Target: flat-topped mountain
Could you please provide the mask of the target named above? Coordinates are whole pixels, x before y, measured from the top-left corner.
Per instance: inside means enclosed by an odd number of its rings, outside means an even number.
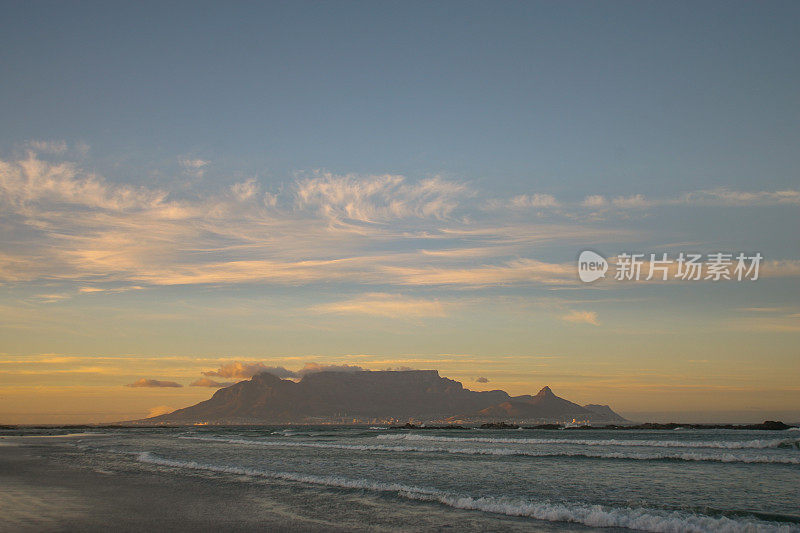
[[[620,422],[625,420],[606,406],[580,406],[558,397],[547,386],[534,396],[510,396],[502,390],[479,392],[465,389],[460,382],[442,377],[434,370],[398,371],[320,372],[305,375],[300,381],[281,379],[269,373],[259,374],[250,379],[219,390],[210,399],[174,412],[140,421],[146,423],[183,424],[205,423],[216,424],[355,423],[446,420],[451,419],[467,420],[564,421]]]

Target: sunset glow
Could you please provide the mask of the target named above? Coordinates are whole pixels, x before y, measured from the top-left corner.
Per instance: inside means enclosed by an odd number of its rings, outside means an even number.
[[[163,6],[156,21],[141,16],[135,4],[111,9],[62,3],[26,10],[23,3],[7,6],[2,35],[4,81],[0,86],[0,423],[77,423],[131,420],[193,404],[252,374],[208,375],[230,363],[301,370],[306,364],[436,370],[472,389],[532,394],[547,384],[575,401],[608,403],[631,420],[742,421],[800,418],[800,289],[797,82],[796,35],[787,18],[745,3],[723,23],[707,26],[689,4],[674,10],[694,14],[689,24],[660,16],[657,3],[626,11],[615,30],[593,4],[574,16],[562,5],[516,5],[508,11],[477,8],[475,27],[450,18],[442,4],[404,11],[389,3],[370,15],[352,5],[309,20],[299,6],[240,7],[234,32],[215,22],[233,16],[219,6],[185,20],[177,6]],[[575,261],[583,249],[611,258],[625,252],[761,253],[765,259],[757,281],[580,282]],[[701,27],[714,45],[697,52],[688,39]],[[442,32],[425,30],[430,19]]]

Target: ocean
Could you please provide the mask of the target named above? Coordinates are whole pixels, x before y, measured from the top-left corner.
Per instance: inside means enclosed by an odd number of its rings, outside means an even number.
[[[248,495],[295,514],[300,523],[313,523],[324,529],[428,530],[583,530],[601,528],[666,532],[703,531],[800,531],[800,431],[704,430],[585,430],[393,429],[382,427],[224,427],[201,426],[188,428],[107,428],[69,434],[68,430],[2,430],[3,444],[34,447],[41,460],[62,462],[109,476],[157,475],[179,486],[182,479],[199,479],[205,484],[248,488]]]

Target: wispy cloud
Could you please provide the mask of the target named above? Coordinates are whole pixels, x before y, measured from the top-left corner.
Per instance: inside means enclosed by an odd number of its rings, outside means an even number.
[[[719,188],[711,190],[706,190],[687,193],[679,198],[676,202],[691,205],[749,206],[788,205],[800,205],[800,191],[791,189],[774,191],[739,191],[726,188]]]
[[[66,142],[62,140],[55,141],[37,140],[28,141],[28,146],[34,150],[41,153],[56,154],[58,155],[63,154],[67,151],[68,147]]]
[[[571,323],[584,324],[588,324],[596,326],[600,325],[598,318],[597,313],[593,311],[581,311],[575,310],[559,317],[560,319]]]
[[[410,183],[405,177],[397,175],[365,176],[346,175],[339,176],[328,173],[317,173],[314,177],[298,180],[295,190],[297,205],[302,208],[312,208],[325,217],[334,220],[350,220],[359,222],[376,223],[411,217],[445,219],[457,208],[461,199],[471,194],[470,189],[464,184],[436,177]]]
[[[382,316],[396,318],[409,317],[413,318],[422,317],[441,317],[446,316],[445,306],[437,300],[414,298],[402,295],[381,293],[370,293],[346,300],[314,306],[312,309],[318,312],[342,314],[361,314]]]
[[[305,364],[297,373],[297,375],[302,376],[315,373],[324,372],[362,372],[368,370],[357,365],[341,364],[320,364],[311,362]]]
[[[769,314],[773,314],[784,313],[793,309],[794,308],[788,307],[742,307],[737,309],[739,311],[749,313]]]
[[[732,328],[738,331],[794,332],[800,332],[800,314],[796,307],[745,307],[737,310],[749,316],[734,319],[730,322]]]
[[[67,293],[53,293],[49,294],[40,294],[30,297],[34,300],[45,303],[56,303],[68,299],[72,296]]]
[[[254,177],[243,182],[237,183],[231,187],[231,191],[239,201],[246,201],[256,196],[259,192],[260,188]]]
[[[185,174],[194,178],[203,178],[210,161],[197,158],[190,158],[182,157],[178,161]]]
[[[48,163],[32,153],[20,161],[0,161],[0,203],[5,209],[5,223],[14,229],[0,258],[0,281],[60,280],[80,283],[82,293],[123,290],[124,286],[245,283],[256,282],[299,284],[334,280],[361,283],[406,283],[422,274],[406,270],[422,263],[435,268],[426,277],[451,273],[468,284],[509,283],[508,273],[522,264],[458,266],[481,254],[495,262],[500,254],[513,259],[532,243],[550,240],[586,238],[593,230],[576,227],[476,224],[453,216],[463,200],[476,194],[465,184],[437,177],[412,182],[401,176],[340,176],[322,172],[299,179],[280,194],[263,191],[253,178],[233,185],[226,194],[193,199],[175,199],[167,191],[112,183],[71,163]],[[539,279],[511,275],[516,283],[539,283]],[[413,251],[403,251],[407,243],[414,243]],[[195,162],[188,166],[202,168],[206,165]]]
[[[800,276],[800,260],[769,260],[764,262],[761,272],[766,277],[796,277]]]
[[[71,209],[82,208],[115,211],[150,209],[165,206],[164,202],[167,192],[125,185],[110,185],[102,177],[81,171],[73,164],[68,162],[52,163],[39,159],[31,151],[26,159],[10,162],[0,160],[0,201],[21,214],[36,215],[36,205],[47,204],[66,205]]]
[[[615,207],[624,208],[643,208],[648,207],[654,204],[654,202],[645,198],[642,194],[634,194],[636,195],[614,197],[611,202]]]
[[[437,267],[387,266],[382,269],[399,284],[410,285],[440,285],[445,286],[460,285],[476,287],[488,286],[507,285],[518,283],[571,284],[575,283],[575,267],[571,264],[558,264],[542,262],[532,259],[514,259],[501,264],[459,268],[460,267]]]
[[[138,388],[178,388],[183,386],[177,382],[169,381],[163,381],[152,379],[142,378],[127,385],[127,387]]]
[[[590,195],[585,198],[580,204],[585,207],[596,208],[603,207],[608,205],[608,200],[604,196],[600,195]]]
[[[205,376],[214,376],[238,379],[248,379],[258,374],[268,373],[280,378],[299,378],[309,374],[326,371],[349,372],[365,371],[366,369],[356,365],[342,364],[308,362],[296,372],[283,367],[269,366],[261,362],[246,362],[234,361],[222,364],[218,370],[201,372]],[[226,386],[229,384],[218,384],[214,381],[202,378],[191,385],[196,386]]]
[[[205,377],[198,379],[191,383],[190,386],[198,387],[219,388],[227,387],[233,384],[233,382],[218,382]]]
[[[675,197],[657,197],[651,198],[638,194],[610,198],[600,195],[591,195],[584,198],[580,205],[586,208],[603,209],[612,207],[622,209],[640,209],[657,206],[702,206],[737,207],[757,207],[783,205],[800,205],[800,191],[791,189],[771,191],[744,191],[725,188],[712,189],[688,192]]]
[[[226,378],[244,379],[248,379],[257,374],[262,373],[270,373],[280,378],[291,377],[297,377],[296,373],[285,368],[281,367],[271,367],[259,362],[246,362],[234,361],[221,365],[218,370],[201,372],[205,376],[214,376]]]
[[[19,160],[0,161],[0,220],[5,228],[4,247],[0,255],[0,282],[19,284],[32,281],[73,284],[73,291],[51,290],[42,301],[55,301],[63,295],[119,292],[135,288],[173,285],[262,283],[292,285],[332,282],[371,286],[487,287],[513,285],[575,286],[576,280],[573,263],[555,263],[532,257],[538,243],[584,243],[612,237],[624,240],[637,231],[586,226],[576,223],[530,223],[520,213],[506,216],[506,210],[481,211],[473,201],[483,193],[462,182],[437,176],[415,181],[396,175],[339,175],[323,172],[304,175],[277,191],[265,191],[255,178],[240,181],[219,192],[187,197],[166,190],[111,182],[70,162],[51,162],[31,152]],[[797,196],[793,191],[739,194],[717,189],[666,200],[653,200],[638,194],[608,199],[594,195],[575,205],[540,192],[511,197],[505,205],[548,210],[641,209],[667,202],[721,202],[735,206],[743,202],[793,204]],[[374,315],[401,308],[433,316],[444,311],[441,304],[384,299],[380,301],[342,303],[339,312],[358,312],[372,302]],[[799,276],[798,261],[766,262],[762,275]],[[189,169],[205,169],[208,161],[184,158],[182,164]]]
[[[535,193],[533,194],[524,194],[515,196],[506,201],[494,201],[490,204],[494,207],[499,207],[515,209],[544,208],[552,208],[559,207],[561,204],[552,194]]]

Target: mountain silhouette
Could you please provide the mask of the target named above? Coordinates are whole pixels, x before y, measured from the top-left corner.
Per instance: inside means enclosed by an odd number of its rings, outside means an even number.
[[[625,422],[624,418],[614,412],[606,405],[592,405],[582,406],[555,395],[549,387],[545,386],[534,396],[526,395],[514,397],[505,402],[481,410],[474,416],[465,418],[490,419],[500,419],[548,421],[554,420],[563,421],[577,420],[591,422]]]
[[[528,395],[513,397],[501,390],[479,392],[465,389],[460,382],[442,377],[434,370],[411,370],[407,371],[365,371],[351,372],[329,371],[307,374],[298,382],[263,373],[217,391],[210,399],[177,411],[139,421],[143,423],[184,424],[206,423],[213,424],[286,424],[395,422],[448,420],[455,418],[467,420],[511,420],[570,421],[574,418],[584,421],[620,422],[625,420],[606,406],[581,406],[556,396],[547,386],[534,396]]]

